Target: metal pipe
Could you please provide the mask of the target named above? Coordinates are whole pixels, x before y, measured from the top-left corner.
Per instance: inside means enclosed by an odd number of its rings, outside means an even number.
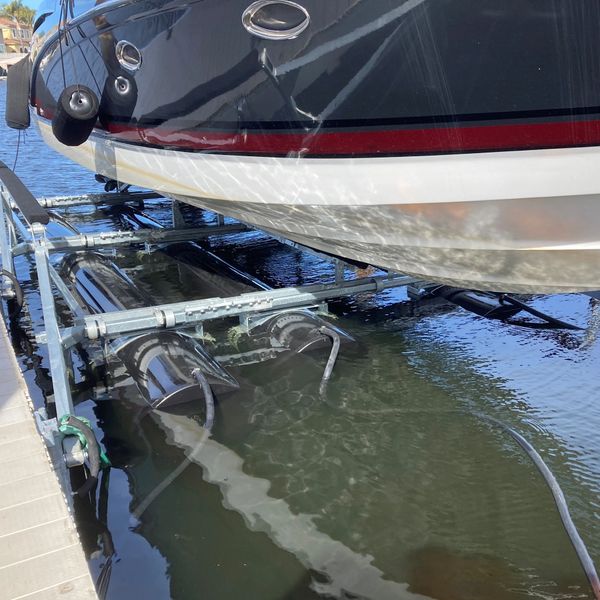
[[[354,342],[353,338],[340,329],[334,327],[309,310],[280,311],[275,314],[253,316],[251,312],[240,316],[243,329],[248,335],[248,343],[247,354],[257,351],[256,346],[272,355],[287,350],[296,353],[307,352],[324,347],[331,335],[338,335],[338,341]],[[269,285],[228,262],[194,242],[188,242],[170,244],[160,247],[159,251],[175,261],[192,274],[195,279],[202,282],[202,294],[208,297],[226,296],[228,297],[260,290],[268,291],[272,289]],[[137,231],[145,229],[162,229],[162,224],[138,209],[127,206],[110,210],[111,214],[117,217],[121,226]],[[329,336],[321,332],[323,327],[332,332]],[[180,225],[185,225],[180,219]]]
[[[112,192],[110,193],[105,193],[89,194],[77,196],[67,196],[45,197],[38,199],[39,204],[45,208],[58,208],[95,205],[115,205],[127,202],[139,202],[150,199],[157,199],[163,196],[154,192],[136,192],[118,193]]]
[[[248,227],[240,225],[225,225],[221,227],[214,226],[184,229],[167,229],[156,231],[152,230],[135,232],[122,231],[97,234],[91,234],[71,235],[67,237],[58,237],[48,241],[47,246],[48,252],[56,252],[75,251],[105,248],[111,248],[122,245],[143,244],[155,244],[167,242],[183,241],[191,239],[200,239],[219,234],[238,233],[247,231]],[[22,252],[27,251],[27,246],[23,246]]]
[[[340,284],[320,284],[249,293],[229,298],[217,298],[160,305],[149,308],[137,308],[110,314],[96,315],[84,318],[82,325],[85,335],[90,339],[97,339],[100,335],[110,337],[162,328],[180,327],[226,317],[238,317],[249,312],[254,313],[271,312],[316,306],[327,300],[360,293],[377,292],[395,287],[401,287],[418,280],[411,277],[389,278],[385,276],[344,282]]]
[[[46,245],[46,236],[45,225],[38,223],[32,223],[31,228],[34,239],[35,251],[34,255],[41,301],[45,332],[50,364],[56,409],[56,415],[59,420],[66,415],[70,415],[74,412],[69,379],[69,373],[65,356],[65,349],[62,343],[61,330],[57,321],[56,310],[52,289],[49,258]]]

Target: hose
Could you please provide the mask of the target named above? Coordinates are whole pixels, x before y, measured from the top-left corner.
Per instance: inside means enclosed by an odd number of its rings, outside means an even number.
[[[503,430],[511,436],[528,456],[544,479],[551,492],[562,523],[590,585],[596,600],[600,600],[600,578],[588,550],[573,521],[563,492],[557,480],[540,455],[529,441],[516,431],[502,422],[481,413],[473,412],[476,417]],[[364,411],[355,411],[361,413]]]
[[[74,428],[80,432],[85,439],[90,471],[89,475],[85,483],[77,490],[73,493],[83,498],[94,488],[97,483],[100,470],[101,462],[99,445],[91,428],[77,417],[69,416],[61,422],[68,427]]]
[[[192,457],[201,450],[205,442],[210,436],[210,432],[214,422],[214,398],[209,384],[203,372],[199,368],[192,370],[192,375],[204,392],[206,407],[206,416],[203,435],[199,439],[198,443],[184,459],[177,468],[176,468],[148,494],[148,495],[131,513],[134,518],[139,520],[144,512],[165,489],[192,463]]]
[[[332,347],[329,358],[324,371],[320,386],[320,393],[323,395],[330,378],[339,353],[340,343],[340,336],[336,331],[326,326],[323,326],[318,329],[319,333],[328,337],[332,340]]]
[[[213,394],[205,374],[198,367],[192,371],[192,375],[202,389],[205,401],[206,409],[206,414],[204,428],[211,432],[214,422],[214,399]]]
[[[107,596],[109,586],[112,573],[113,558],[116,554],[111,532],[108,528],[108,500],[109,482],[110,470],[103,471],[100,485],[97,516],[96,518],[98,523],[103,529],[99,537],[101,538],[103,546],[103,553],[106,559],[96,580],[95,586],[99,600],[105,600]]]
[[[542,458],[529,441],[520,434],[505,424],[490,417],[478,414],[480,418],[500,428],[509,434],[519,445],[529,457],[543,477],[553,496],[560,518],[592,589],[596,600],[600,600],[600,579],[592,559],[573,521],[563,492],[558,482]]]
[[[14,274],[4,269],[1,270],[1,275],[9,279],[13,285],[15,294],[15,296],[11,301],[9,305],[9,314],[10,318],[15,318],[19,315],[21,311],[23,306],[24,298],[23,292],[21,286],[19,282]]]

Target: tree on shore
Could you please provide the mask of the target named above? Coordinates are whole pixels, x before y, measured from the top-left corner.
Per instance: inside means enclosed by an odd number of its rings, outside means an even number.
[[[36,11],[33,9],[23,4],[22,0],[10,0],[12,1],[0,7],[0,16],[16,18],[19,23],[31,26],[33,22],[34,16]]]

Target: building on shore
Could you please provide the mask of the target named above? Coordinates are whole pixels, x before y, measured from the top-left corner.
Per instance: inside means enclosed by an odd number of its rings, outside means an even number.
[[[0,53],[18,53],[23,54],[29,52],[29,48],[32,36],[32,29],[30,24],[20,23],[15,17],[3,16],[0,19],[0,30],[1,34],[0,41]]]

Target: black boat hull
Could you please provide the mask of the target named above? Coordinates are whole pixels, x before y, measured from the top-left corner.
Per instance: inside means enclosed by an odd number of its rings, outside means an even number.
[[[600,5],[594,0],[372,0],[301,0],[311,23],[293,39],[263,39],[247,30],[242,21],[250,0],[161,1],[105,2],[70,20],[60,36],[52,27],[53,14],[39,28],[34,54],[31,100],[47,142],[90,169],[116,179],[154,189],[187,202],[216,210],[323,251],[459,287],[524,292],[582,291],[600,288],[600,34]],[[61,145],[49,129],[62,90],[78,83],[99,95],[99,118],[89,140],[74,150]]]

